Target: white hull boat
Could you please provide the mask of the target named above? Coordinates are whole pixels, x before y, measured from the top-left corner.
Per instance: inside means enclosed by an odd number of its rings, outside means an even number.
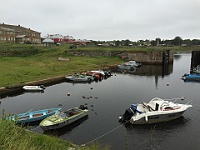
[[[94,77],[93,76],[89,76],[81,74],[75,74],[71,76],[66,76],[66,80],[68,81],[81,82],[90,82],[94,80]]]
[[[40,122],[39,126],[45,131],[45,130],[49,130],[58,129],[73,123],[84,117],[88,115],[88,111],[82,104],[79,108],[77,107],[72,108],[66,111],[60,111],[53,115],[46,118]]]
[[[156,97],[149,102],[148,103],[142,102],[141,104],[137,104],[137,105],[132,104],[130,108],[127,109],[123,115],[119,117],[120,121],[125,122],[129,122],[132,124],[144,124],[155,123],[164,122],[176,119],[182,116],[182,115],[188,108],[192,107],[191,102],[191,101],[185,104],[176,103],[174,102],[178,99],[171,99],[165,100]]]
[[[44,91],[45,87],[42,85],[38,86],[23,86],[23,89],[26,91]]]
[[[142,64],[135,61],[130,61],[124,64],[130,65],[134,67],[140,67],[141,65]]]
[[[120,69],[127,70],[132,70],[130,69],[135,70],[136,68],[136,67],[129,64],[124,63],[116,66]]]
[[[105,72],[104,71],[99,69],[100,70],[92,70],[89,72],[101,74],[103,76],[105,76]]]

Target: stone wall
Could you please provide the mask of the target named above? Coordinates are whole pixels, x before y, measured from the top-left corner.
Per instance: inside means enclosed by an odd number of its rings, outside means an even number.
[[[173,54],[172,52],[168,50],[168,51],[150,52],[136,52],[118,51],[90,51],[84,50],[86,51],[80,50],[71,50],[66,52],[70,53],[71,55],[80,56],[92,56],[90,57],[97,56],[105,56],[109,57],[114,56],[118,56],[124,59],[130,60],[134,60],[141,63],[146,64],[163,64],[163,60],[167,58],[167,62],[170,63],[174,62],[173,61]]]

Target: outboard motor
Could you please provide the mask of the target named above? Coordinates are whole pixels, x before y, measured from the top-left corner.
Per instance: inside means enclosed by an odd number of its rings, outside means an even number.
[[[78,107],[83,110],[87,109],[87,106],[81,105]]]
[[[123,123],[130,120],[132,116],[137,112],[134,110],[130,107],[131,108],[126,109],[125,113],[121,116],[119,117],[119,121],[121,121]]]

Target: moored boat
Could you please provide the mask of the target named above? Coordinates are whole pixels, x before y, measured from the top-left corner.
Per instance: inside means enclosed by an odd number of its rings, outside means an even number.
[[[31,110],[27,112],[19,114],[13,115],[6,117],[6,120],[12,120],[17,122],[18,123],[29,123],[41,120],[47,117],[52,115],[61,110],[61,108],[49,108],[51,109],[46,109],[34,111]]]
[[[131,70],[135,69],[134,70],[142,65],[140,64],[142,63],[139,63],[135,61],[128,61],[130,62],[126,62],[118,65],[116,66],[120,69],[129,70],[133,69]]]
[[[191,102],[191,101],[185,104],[175,103],[176,100],[179,100],[177,99],[171,99],[165,100],[155,97],[157,98],[154,98],[147,103],[143,102],[140,104],[136,104],[138,105],[133,104],[127,109],[123,115],[119,117],[120,121],[125,122],[129,122],[132,124],[143,124],[156,123],[169,121],[181,117],[184,112],[189,108],[192,107]]]
[[[200,81],[200,74],[184,74],[182,77],[183,80],[190,80],[193,81],[191,80],[196,81]]]
[[[130,62],[126,62],[125,64],[130,65],[134,67],[140,67],[141,65],[142,64],[135,61],[128,61]]]
[[[60,111],[51,116],[48,117],[41,121],[39,125],[43,130],[47,130],[58,129],[68,125],[75,122],[84,117],[88,115],[88,110],[82,105],[79,107],[75,107],[70,109],[66,111]]]
[[[67,81],[81,82],[90,82],[94,80],[94,77],[89,75],[79,74],[75,74],[71,76],[67,76],[65,77]]]
[[[103,70],[100,69],[96,70],[92,70],[89,72],[101,74],[101,76],[105,76],[105,72]]]
[[[121,64],[120,64],[116,66],[120,69],[127,70],[132,70],[130,69],[135,70],[136,68],[137,67],[130,65],[132,64],[128,64],[125,63]]]
[[[44,85],[33,86],[29,86],[28,85],[21,87],[26,91],[44,91],[45,88]]]

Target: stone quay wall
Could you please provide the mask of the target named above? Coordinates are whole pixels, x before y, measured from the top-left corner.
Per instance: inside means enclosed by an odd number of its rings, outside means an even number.
[[[168,63],[173,63],[173,53],[169,50],[165,51],[151,52],[136,52],[118,51],[99,51],[75,50],[71,50],[66,52],[68,53],[75,56],[92,56],[90,57],[99,56],[105,56],[107,57],[118,56],[124,59],[129,60],[133,60],[137,62],[139,62],[143,64],[162,64],[164,63],[162,62],[167,60]]]

